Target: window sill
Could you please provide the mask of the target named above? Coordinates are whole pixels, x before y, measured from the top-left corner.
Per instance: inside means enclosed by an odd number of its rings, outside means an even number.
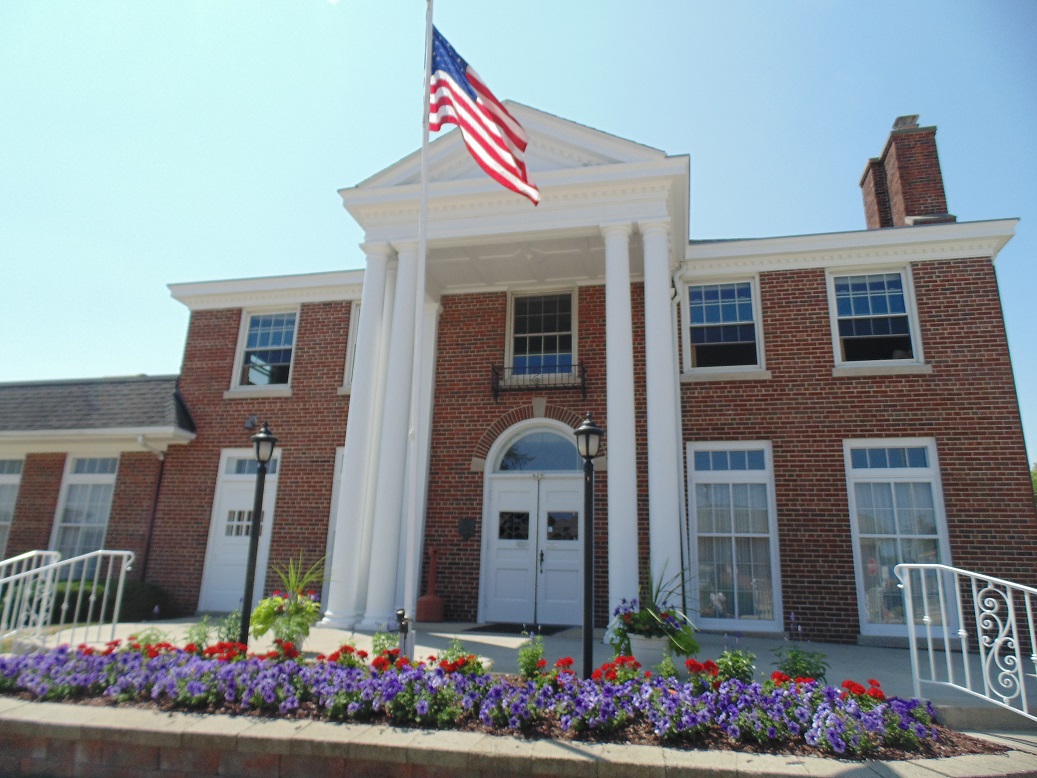
[[[849,366],[837,366],[832,369],[832,376],[837,378],[842,377],[861,377],[903,375],[929,375],[933,373],[932,364],[921,364],[914,363],[901,365],[893,364],[877,365],[853,367]]]
[[[680,379],[682,383],[692,383],[722,381],[743,381],[770,380],[772,376],[771,370],[761,369],[753,369],[749,370],[737,370],[710,372],[699,372],[683,373]]]
[[[284,398],[292,396],[292,390],[290,386],[259,387],[239,387],[225,391],[223,395],[223,399]]]
[[[351,384],[347,384],[340,387],[336,390],[337,395],[342,396],[349,396],[351,393]]]

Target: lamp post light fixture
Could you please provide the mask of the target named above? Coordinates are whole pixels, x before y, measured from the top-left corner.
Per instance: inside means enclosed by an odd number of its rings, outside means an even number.
[[[593,668],[593,545],[594,541],[593,522],[593,504],[594,476],[593,461],[599,454],[601,442],[605,431],[593,423],[590,412],[587,412],[585,419],[574,431],[580,456],[584,459],[584,508],[585,524],[584,537],[583,614],[582,637],[583,661],[583,678],[590,678]]]
[[[261,528],[263,498],[267,465],[271,458],[278,440],[271,432],[265,421],[260,431],[250,438],[254,445],[256,458],[258,463],[253,512],[251,519],[248,558],[246,569],[245,588],[242,603],[241,625],[239,637],[239,642],[247,646],[250,623],[251,610],[255,581],[255,572]]]

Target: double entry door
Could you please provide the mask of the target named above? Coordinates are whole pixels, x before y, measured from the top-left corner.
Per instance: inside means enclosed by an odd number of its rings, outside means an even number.
[[[525,473],[491,476],[484,524],[487,543],[483,567],[484,595],[482,621],[533,624],[580,624],[582,619],[584,522],[583,515],[583,479],[581,475]]]

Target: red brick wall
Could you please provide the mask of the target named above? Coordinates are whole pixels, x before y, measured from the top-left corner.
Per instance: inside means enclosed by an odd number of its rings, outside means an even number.
[[[65,465],[66,454],[62,453],[49,454],[28,454],[24,463],[11,527],[5,554],[9,557],[33,550],[48,549],[55,517]]]
[[[193,612],[197,606],[221,449],[250,446],[251,431],[244,430],[245,421],[252,414],[269,423],[283,453],[279,473],[270,563],[283,563],[302,552],[307,561],[315,561],[325,553],[336,447],[343,445],[349,397],[336,394],[344,375],[350,308],[350,302],[302,304],[298,319],[290,398],[223,398],[231,383],[242,311],[238,308],[193,312],[188,331],[180,386],[199,433],[189,445],[170,447],[153,537],[147,577],[173,594],[178,611]],[[268,577],[271,589],[277,584]]]
[[[109,549],[134,551],[136,558],[129,577],[140,580],[144,574],[145,548],[159,475],[162,463],[152,452],[123,452],[119,457],[118,471],[109,518],[105,542],[105,547]]]
[[[893,226],[905,226],[907,216],[945,214],[948,210],[935,139],[936,127],[927,127],[909,131],[894,132],[884,160]]]
[[[472,457],[484,457],[497,436],[515,422],[532,417],[532,400],[537,397],[547,400],[547,416],[576,425],[588,409],[605,429],[607,441],[604,286],[580,287],[577,300],[578,358],[587,366],[587,400],[578,389],[505,391],[496,403],[490,390],[490,366],[504,364],[507,326],[507,294],[499,293],[444,296],[439,328],[425,543],[440,547],[437,594],[443,597],[447,620],[475,621],[478,609],[484,473],[471,471]],[[607,621],[608,544],[607,531],[607,473],[600,472],[595,479],[595,619],[600,625]],[[643,292],[638,284],[632,290],[639,405],[643,406]],[[457,523],[459,518],[474,518],[477,533],[466,542],[459,537]],[[643,435],[643,412],[638,416]]]
[[[808,638],[854,641],[859,631],[842,441],[848,438],[935,437],[939,457],[953,564],[1032,585],[1036,582],[1037,525],[1010,362],[993,267],[988,259],[923,262],[912,267],[925,359],[934,368],[931,375],[832,378],[833,353],[825,275],[822,269],[762,273],[760,289],[767,367],[773,374],[772,380],[685,384],[682,389],[684,441],[769,440],[773,445],[776,500],[785,619],[794,611]]]

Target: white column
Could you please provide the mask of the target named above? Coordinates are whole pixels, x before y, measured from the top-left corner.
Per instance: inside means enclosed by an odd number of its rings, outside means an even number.
[[[606,381],[607,401],[606,442],[608,461],[608,525],[609,613],[613,611],[620,599],[636,597],[638,588],[637,486],[631,303],[629,241],[632,228],[630,223],[602,225],[601,230],[605,241],[606,299]]]
[[[395,623],[394,612],[396,605],[396,576],[400,547],[410,414],[411,385],[416,311],[414,301],[417,279],[417,243],[405,243],[396,245],[399,261],[382,417],[382,437],[377,459],[377,477],[366,604],[360,627],[374,629]]]
[[[364,278],[346,434],[342,460],[338,503],[335,510],[336,524],[328,591],[327,609],[322,624],[339,628],[353,628],[356,616],[357,582],[354,575],[357,568],[360,539],[364,533],[364,506],[372,435],[371,412],[377,398],[377,362],[382,335],[383,313],[390,246],[386,244],[362,244],[367,260]]]
[[[680,461],[680,430],[673,397],[674,383],[678,378],[674,355],[674,336],[671,317],[671,289],[669,265],[669,221],[654,221],[639,223],[643,240],[644,268],[647,433],[650,551],[650,565],[653,582],[677,578],[681,570],[680,505],[680,490],[674,463]]]

